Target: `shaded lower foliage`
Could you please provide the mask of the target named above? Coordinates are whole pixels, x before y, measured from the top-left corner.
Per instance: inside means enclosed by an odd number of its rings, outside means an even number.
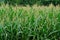
[[[1,3],[3,1],[6,5],[8,3],[10,5],[17,5],[15,4],[20,5],[25,5],[23,6],[30,5],[31,6],[35,4],[42,5],[47,5],[47,6],[52,3],[52,4],[56,6],[56,5],[60,4],[60,0],[4,0],[0,1]]]

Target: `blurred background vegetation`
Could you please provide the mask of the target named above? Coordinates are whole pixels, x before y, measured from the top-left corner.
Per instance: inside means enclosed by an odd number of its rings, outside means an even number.
[[[60,0],[0,0],[0,3],[3,2],[6,4],[8,3],[10,6],[10,4],[15,5],[15,4],[20,5],[30,5],[30,6],[34,4],[41,5],[48,5],[52,3],[53,5],[57,5],[60,4]]]

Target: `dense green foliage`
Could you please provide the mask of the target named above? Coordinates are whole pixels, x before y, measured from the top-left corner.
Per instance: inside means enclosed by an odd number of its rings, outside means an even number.
[[[31,5],[35,4],[42,5],[48,5],[52,3],[52,4],[56,5],[60,4],[60,0],[0,0],[1,1],[5,1],[3,2],[11,4],[16,5],[14,4],[23,5],[27,5],[27,4]]]
[[[1,6],[0,9],[0,40],[60,40],[60,7],[52,7],[54,6],[46,7],[31,7],[33,8],[29,7],[19,7],[5,6]]]

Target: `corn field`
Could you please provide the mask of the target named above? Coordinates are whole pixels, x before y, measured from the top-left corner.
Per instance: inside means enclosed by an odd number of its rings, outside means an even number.
[[[1,6],[0,7],[0,40],[60,40],[60,7],[59,6],[53,7],[55,6],[48,6],[50,7],[45,6],[41,6],[37,7],[33,6],[35,7],[23,7],[15,6],[17,7],[10,6],[6,5],[8,6],[3,5]]]

